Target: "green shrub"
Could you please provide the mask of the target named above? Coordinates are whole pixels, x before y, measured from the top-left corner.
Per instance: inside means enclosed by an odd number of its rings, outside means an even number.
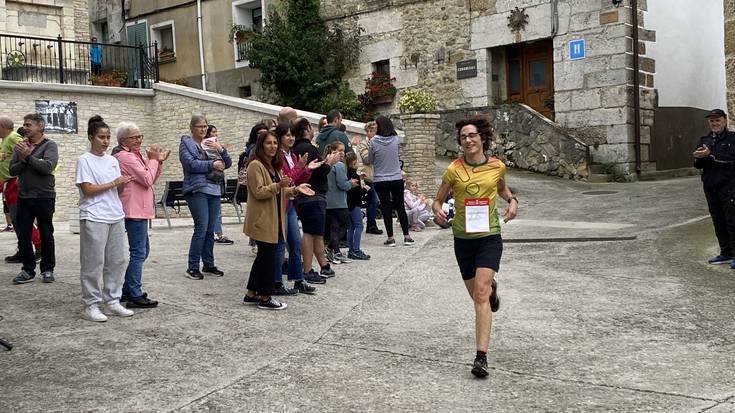
[[[417,113],[428,113],[436,111],[437,107],[437,100],[431,93],[419,90],[405,90],[403,93],[399,101],[398,106],[399,111],[404,114]]]

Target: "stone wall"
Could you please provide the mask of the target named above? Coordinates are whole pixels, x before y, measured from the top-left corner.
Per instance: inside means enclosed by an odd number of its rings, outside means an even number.
[[[172,150],[171,158],[165,163],[161,177],[156,186],[156,195],[160,198],[165,180],[182,180],[182,171],[177,155],[181,135],[187,133],[190,118],[193,113],[204,113],[209,121],[218,127],[221,141],[228,146],[234,162],[243,150],[250,128],[261,119],[276,117],[280,107],[164,83],[156,84],[154,90],[0,81],[0,114],[11,117],[20,126],[24,115],[35,112],[35,100],[73,101],[77,103],[79,132],[75,134],[49,134],[48,137],[56,141],[59,147],[61,166],[56,176],[57,204],[57,220],[66,220],[68,208],[77,204],[79,195],[74,183],[76,159],[89,149],[86,131],[87,119],[96,114],[101,115],[112,128],[114,137],[116,125],[123,120],[132,121],[138,124],[144,137],[144,148],[155,143]],[[350,134],[363,134],[363,123],[344,121]],[[298,112],[315,124],[322,115],[308,112]],[[235,214],[232,208],[222,208],[225,215]],[[228,177],[235,177],[234,168],[227,171]]]
[[[412,114],[401,116],[403,126],[405,134],[401,147],[401,158],[404,162],[403,170],[407,173],[407,178],[418,183],[423,193],[432,194],[436,192],[435,173],[435,160],[432,151],[435,145],[440,117],[438,114]]]
[[[488,117],[494,126],[493,141],[490,148],[490,153],[506,162],[508,166],[560,177],[567,179],[584,180],[589,177],[589,146],[577,138],[569,131],[550,121],[526,105],[519,104],[491,107],[463,109],[440,112],[439,132],[436,137],[436,154],[442,156],[457,157],[460,151],[456,138],[456,130],[455,125],[457,121],[479,115]]]
[[[60,35],[68,40],[88,40],[89,28],[88,6],[86,0],[0,0],[0,32],[6,33],[54,38]]]
[[[729,112],[729,121],[731,127],[735,128],[735,0],[724,0],[725,26],[725,45],[726,65],[727,87],[727,104]]]
[[[11,117],[16,124],[16,128],[21,126],[23,115],[35,112],[35,100],[76,101],[77,109],[78,134],[49,134],[48,137],[56,142],[59,148],[60,166],[56,176],[57,206],[56,219],[66,220],[69,207],[77,204],[79,194],[74,182],[75,176],[76,158],[88,150],[88,140],[86,136],[87,119],[96,114],[100,114],[112,127],[124,120],[132,120],[139,125],[142,133],[146,135],[146,143],[156,142],[156,134],[151,132],[155,127],[153,112],[153,90],[143,90],[97,87],[73,87],[62,85],[0,81],[0,92],[4,97],[0,102],[0,114]]]
[[[355,91],[360,93],[375,61],[389,60],[391,73],[400,92],[392,106],[379,108],[385,111],[396,112],[395,105],[402,91],[408,88],[428,90],[437,96],[440,109],[467,108],[499,104],[507,101],[504,48],[508,45],[547,39],[553,39],[553,63],[555,120],[563,127],[573,129],[580,140],[595,146],[591,153],[593,160],[598,163],[619,162],[622,169],[632,170],[635,159],[632,80],[632,21],[631,0],[624,0],[621,7],[615,7],[610,0],[558,0],[558,25],[555,31],[551,2],[547,0],[526,0],[521,2],[505,0],[440,1],[382,0],[322,0],[322,16],[331,24],[364,28],[359,66],[346,76]],[[649,163],[650,130],[656,98],[654,86],[655,61],[645,55],[646,43],[655,41],[655,32],[645,29],[644,20],[645,0],[639,0],[640,43],[636,45],[641,53],[642,160],[644,168],[656,167]],[[477,77],[457,80],[456,62],[476,58],[478,70]],[[513,31],[508,27],[508,17],[516,6],[524,10],[529,22],[523,30]],[[586,59],[570,60],[568,42],[578,39],[586,40]]]

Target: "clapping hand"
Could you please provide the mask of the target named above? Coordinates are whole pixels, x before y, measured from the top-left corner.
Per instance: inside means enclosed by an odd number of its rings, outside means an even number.
[[[330,166],[334,165],[339,161],[340,155],[338,152],[332,152],[331,154],[327,155],[324,161],[324,162]]]
[[[707,145],[702,145],[693,152],[694,159],[695,158],[704,158],[710,156],[711,152]]]
[[[290,186],[291,182],[291,178],[288,176],[283,176],[278,184],[280,188],[281,187],[282,188]]]
[[[300,167],[303,168],[307,165],[308,157],[308,153],[305,153],[300,156],[299,155],[298,162]]]
[[[309,196],[311,196],[315,195],[315,192],[311,189],[309,184],[305,183],[301,184],[294,188],[302,194]]]
[[[115,187],[125,184],[135,179],[133,178],[135,177],[126,175],[121,175],[114,180],[113,183]]]
[[[314,170],[320,167],[321,167],[324,162],[316,159],[314,160],[312,160],[307,166],[308,169],[310,170]]]
[[[21,141],[15,145],[15,149],[19,154],[19,159],[24,160],[31,154],[32,150],[32,146],[26,141]]]

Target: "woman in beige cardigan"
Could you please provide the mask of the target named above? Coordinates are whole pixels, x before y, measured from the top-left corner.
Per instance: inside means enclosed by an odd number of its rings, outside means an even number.
[[[291,179],[281,173],[282,160],[279,154],[279,140],[273,132],[264,131],[259,134],[254,150],[247,167],[247,178],[248,198],[244,229],[245,233],[258,244],[257,254],[252,266],[247,286],[247,293],[244,298],[244,303],[258,303],[258,308],[273,310],[285,309],[288,305],[271,298],[274,286],[275,260],[276,249],[279,239],[285,239],[285,216],[287,200],[298,192],[308,196],[315,195],[307,183],[291,188]]]

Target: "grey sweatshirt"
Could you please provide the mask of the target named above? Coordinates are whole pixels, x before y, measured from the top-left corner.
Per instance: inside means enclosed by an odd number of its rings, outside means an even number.
[[[19,198],[55,198],[55,178],[53,173],[58,161],[58,151],[57,144],[53,141],[46,138],[39,143],[25,160],[21,160],[17,151],[14,151],[10,164],[10,174],[17,177],[17,181],[19,192]]]
[[[385,137],[377,135],[370,140],[368,148],[368,164],[373,165],[373,182],[380,182],[402,180],[399,158],[399,136],[393,136]]]

